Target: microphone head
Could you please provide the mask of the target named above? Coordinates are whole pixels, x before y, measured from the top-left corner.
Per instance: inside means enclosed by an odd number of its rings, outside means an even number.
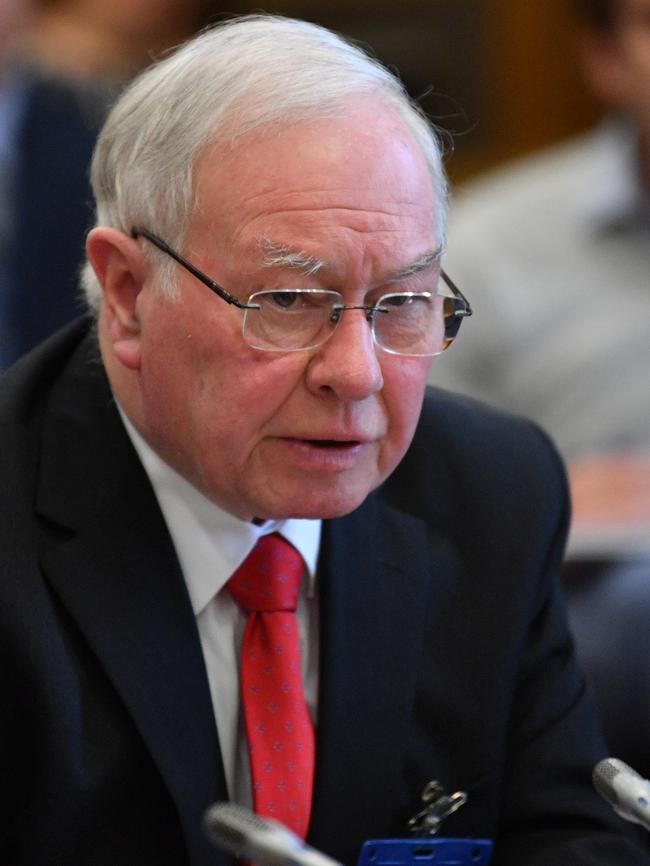
[[[239,857],[250,859],[255,852],[259,855],[259,846],[263,847],[267,853],[272,855],[276,849],[281,850],[284,859],[287,851],[300,845],[300,839],[283,825],[271,819],[259,817],[248,809],[235,803],[219,802],[208,808],[203,816],[203,827],[209,839]]]
[[[306,845],[301,838],[288,829],[284,824],[269,818],[263,818],[255,814],[247,808],[234,803],[220,802],[209,807],[203,816],[203,826],[208,839],[213,843],[236,855],[239,859],[257,864],[257,866],[342,866],[338,862],[319,851]]]
[[[622,773],[629,777],[642,781],[644,780],[639,774],[623,761],[619,759],[610,757],[602,760],[596,765],[593,771],[592,776],[593,785],[598,793],[613,806],[619,806],[619,796],[614,784],[614,780]]]
[[[608,801],[619,816],[631,822],[640,824],[650,831],[650,783],[624,762],[615,758],[608,758],[600,761],[594,769],[592,776],[594,786],[604,799]]]

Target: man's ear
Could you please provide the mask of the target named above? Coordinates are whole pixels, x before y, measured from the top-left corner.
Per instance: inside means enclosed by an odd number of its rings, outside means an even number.
[[[88,258],[102,287],[103,295],[102,316],[106,326],[106,331],[116,357],[125,367],[135,370],[140,368],[140,323],[137,301],[149,268],[140,249],[138,241],[115,229],[106,227],[98,227],[91,230],[87,237],[86,246]]]

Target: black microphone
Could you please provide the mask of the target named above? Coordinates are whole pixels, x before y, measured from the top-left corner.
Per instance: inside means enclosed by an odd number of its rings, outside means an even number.
[[[626,820],[642,825],[646,830],[650,830],[650,782],[643,777],[624,762],[615,758],[607,758],[600,761],[594,769],[592,776],[594,787],[612,806],[614,810],[618,815]]]
[[[306,844],[284,825],[277,821],[266,818],[261,818],[248,809],[235,803],[219,802],[208,808],[204,815],[203,826],[210,841],[224,848],[241,859],[254,863],[258,866],[342,866],[338,862]]]

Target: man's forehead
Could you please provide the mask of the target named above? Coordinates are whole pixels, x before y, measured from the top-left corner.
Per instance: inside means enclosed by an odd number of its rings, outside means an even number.
[[[218,141],[204,151],[196,167],[197,192],[201,197],[201,183],[213,185],[215,180],[244,206],[249,198],[286,192],[313,194],[315,207],[319,207],[318,192],[330,194],[338,188],[348,193],[356,189],[376,188],[385,192],[393,175],[403,173],[405,164],[421,163],[423,167],[417,196],[426,195],[425,187],[431,187],[431,179],[424,155],[419,144],[402,119],[381,103],[372,114],[366,104],[346,114],[273,124],[249,132],[232,142]],[[414,195],[412,185],[402,185],[406,199]]]
[[[325,121],[277,127],[275,135],[254,136],[233,146],[229,152],[216,148],[208,155],[195,176],[199,203],[195,221],[199,235],[220,255],[226,254],[241,267],[288,268],[311,276],[327,268],[344,279],[353,258],[359,268],[368,255],[373,255],[371,269],[379,280],[394,270],[414,272],[431,266],[438,235],[437,207],[431,175],[421,150],[401,121],[385,112],[381,120],[364,113],[368,128],[355,137],[350,134],[360,124],[340,117]]]

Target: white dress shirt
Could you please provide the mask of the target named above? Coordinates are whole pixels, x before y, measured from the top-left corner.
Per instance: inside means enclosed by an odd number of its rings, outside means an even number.
[[[321,520],[300,520],[268,521],[259,526],[239,519],[222,510],[165,463],[148,445],[121,410],[122,420],[151,483],[170,533],[188,590],[198,628],[204,656],[229,796],[231,800],[250,806],[252,801],[248,755],[239,696],[239,656],[246,616],[223,588],[228,579],[246,558],[261,535],[278,531],[299,550],[306,564],[306,573],[299,593],[297,613],[300,633],[302,670],[305,695],[312,719],[316,722],[318,677],[318,607],[315,589],[315,574],[320,541]]]

